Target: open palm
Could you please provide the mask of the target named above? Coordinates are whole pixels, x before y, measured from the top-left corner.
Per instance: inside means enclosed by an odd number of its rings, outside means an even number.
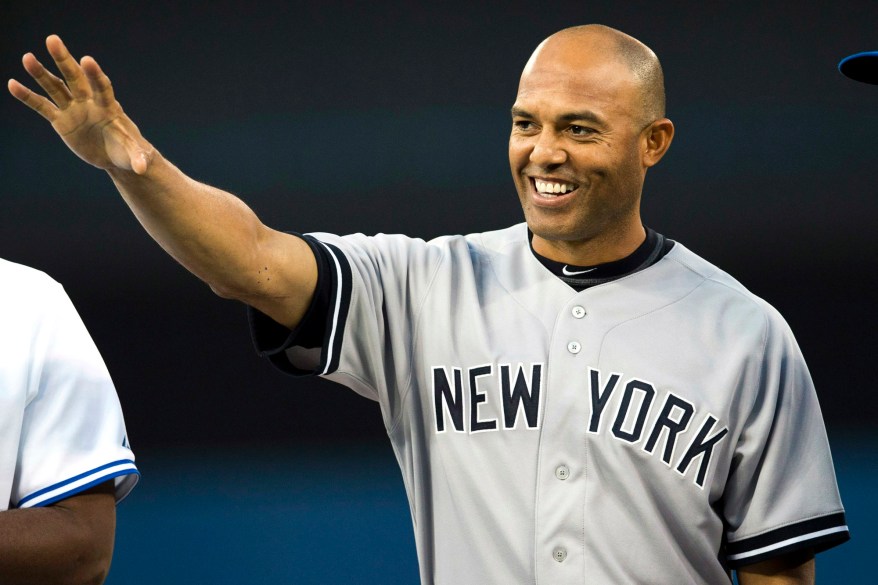
[[[46,46],[64,79],[54,76],[29,52],[22,60],[25,69],[47,94],[48,98],[34,92],[15,80],[10,80],[8,86],[10,93],[48,121],[71,150],[88,163],[102,169],[132,170],[139,174],[145,173],[151,156],[152,148],[143,138],[135,124],[129,119],[116,99],[110,81],[93,58],[84,56],[80,63],[74,59],[58,36],[47,37]]]

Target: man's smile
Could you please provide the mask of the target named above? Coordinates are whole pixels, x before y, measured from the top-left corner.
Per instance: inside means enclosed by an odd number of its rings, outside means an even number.
[[[532,183],[538,196],[542,198],[553,199],[576,190],[580,185],[558,179],[553,179],[531,178]]]

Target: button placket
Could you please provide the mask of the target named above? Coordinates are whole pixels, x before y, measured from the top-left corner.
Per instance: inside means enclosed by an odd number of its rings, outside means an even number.
[[[568,433],[559,433],[554,425],[546,434],[548,438],[541,447],[541,456],[547,465],[540,474],[538,489],[542,498],[537,510],[536,526],[540,558],[537,562],[538,582],[557,582],[579,574],[584,561],[577,546],[583,528],[576,521],[582,484],[585,480],[585,470],[579,466],[579,450],[570,448]],[[577,298],[558,312],[552,334],[550,353],[557,367],[565,371],[581,371],[593,358],[597,344],[592,331],[595,325],[590,323],[592,314],[584,305],[585,298]],[[558,376],[554,381],[559,399],[546,410],[546,419],[561,422],[561,427],[565,427],[572,411],[587,416],[588,395],[583,399],[580,377]]]

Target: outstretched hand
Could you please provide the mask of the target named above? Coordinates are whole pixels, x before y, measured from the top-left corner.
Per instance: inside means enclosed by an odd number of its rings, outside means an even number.
[[[145,175],[155,150],[143,137],[135,124],[129,119],[116,99],[110,81],[93,58],[86,56],[77,63],[58,36],[52,35],[45,40],[47,48],[63,78],[59,78],[47,70],[32,53],[25,54],[22,60],[25,70],[47,94],[48,98],[32,91],[14,79],[9,79],[8,88],[11,94],[51,123],[54,129],[73,152],[93,166],[107,170],[126,170]]]

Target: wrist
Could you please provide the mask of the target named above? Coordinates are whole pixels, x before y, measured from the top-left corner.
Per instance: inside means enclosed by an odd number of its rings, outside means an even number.
[[[134,183],[155,178],[156,174],[161,172],[161,168],[166,162],[159,152],[150,144],[146,143],[145,147],[138,148],[137,152],[131,156],[130,163],[130,168],[125,168],[117,166],[105,169],[114,182],[130,183]]]

